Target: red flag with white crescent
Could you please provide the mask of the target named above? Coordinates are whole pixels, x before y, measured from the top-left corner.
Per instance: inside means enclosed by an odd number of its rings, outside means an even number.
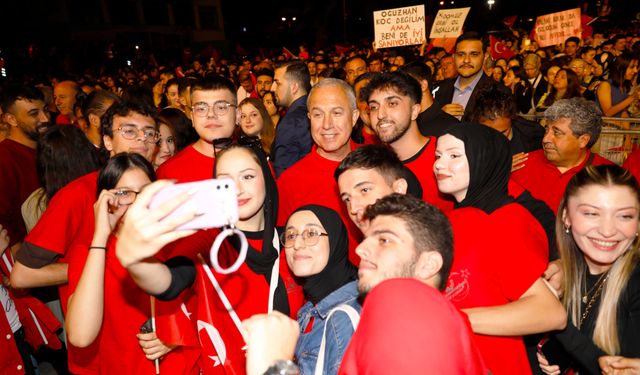
[[[516,55],[504,44],[504,42],[498,39],[491,35],[490,36],[491,57],[495,60],[502,58],[508,59]]]

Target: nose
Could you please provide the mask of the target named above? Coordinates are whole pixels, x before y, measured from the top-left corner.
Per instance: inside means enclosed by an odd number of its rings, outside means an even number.
[[[50,120],[48,112],[47,112],[43,110],[39,112],[38,120],[41,122],[47,122]]]
[[[277,83],[273,82],[270,87],[270,91],[275,91],[276,84]]]
[[[324,129],[328,129],[332,127],[332,117],[330,114],[328,115],[323,116],[322,122],[322,126]]]
[[[304,241],[301,233],[300,234],[299,232],[294,241],[294,246],[292,247],[296,250],[301,249],[305,247]]]
[[[601,219],[599,225],[598,232],[604,236],[605,237],[611,237],[616,234],[616,230],[615,219],[614,218],[607,215],[601,217]]]
[[[367,243],[369,239],[365,238],[356,248],[355,251],[358,256],[362,259],[367,259],[368,255],[369,255],[369,251],[367,247]]]
[[[377,110],[377,117],[378,119],[382,119],[386,118],[386,109],[384,105],[380,105]]]

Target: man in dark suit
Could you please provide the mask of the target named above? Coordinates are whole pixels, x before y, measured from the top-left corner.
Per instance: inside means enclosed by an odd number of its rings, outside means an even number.
[[[474,106],[478,91],[489,86],[498,84],[488,76],[484,74],[482,69],[485,58],[485,53],[486,47],[480,35],[475,32],[466,32],[458,37],[455,47],[454,60],[458,73],[458,77],[446,80],[442,82],[435,92],[435,97],[436,101],[444,105],[441,109],[445,112],[460,119],[467,121],[470,114]],[[508,91],[506,87],[499,85],[506,91]]]

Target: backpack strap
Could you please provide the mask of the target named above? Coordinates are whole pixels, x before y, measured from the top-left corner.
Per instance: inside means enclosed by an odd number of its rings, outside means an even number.
[[[322,375],[323,373],[325,355],[326,347],[326,332],[330,317],[336,312],[339,311],[346,313],[350,320],[354,331],[355,331],[359,323],[360,315],[357,310],[353,307],[349,305],[345,304],[341,304],[332,309],[327,316],[325,324],[323,329],[323,333],[320,347],[314,373],[316,375]]]

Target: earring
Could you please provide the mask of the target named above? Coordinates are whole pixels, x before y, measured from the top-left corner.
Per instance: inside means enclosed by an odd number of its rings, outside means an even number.
[[[565,227],[565,233],[569,234],[570,232],[570,226],[565,224],[564,229]]]

